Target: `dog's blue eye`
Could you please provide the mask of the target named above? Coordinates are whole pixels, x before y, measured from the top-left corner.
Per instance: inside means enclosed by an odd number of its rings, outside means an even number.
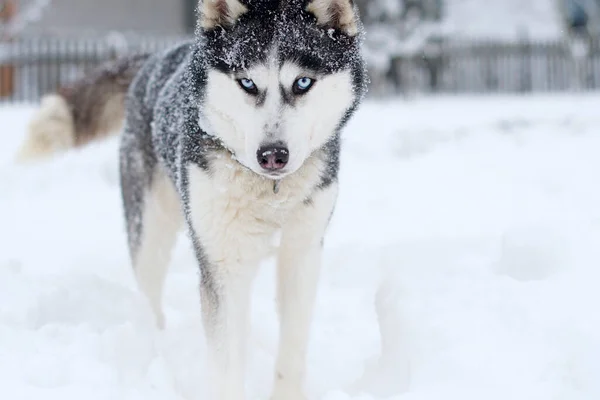
[[[256,94],[258,93],[258,89],[253,81],[249,79],[245,78],[238,80],[238,82],[243,89],[247,92],[251,94]]]
[[[242,86],[248,89],[255,87],[255,85],[253,81],[248,79],[241,79],[240,83],[241,81]]]
[[[310,78],[307,77],[303,77],[296,80],[293,86],[293,92],[296,94],[302,94],[307,92],[312,86],[314,82],[314,80]]]

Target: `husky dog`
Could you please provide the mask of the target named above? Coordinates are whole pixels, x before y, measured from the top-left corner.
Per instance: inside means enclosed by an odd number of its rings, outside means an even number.
[[[337,197],[340,144],[340,133],[366,92],[367,77],[360,49],[362,28],[353,0],[204,0],[200,5],[196,39],[155,55],[145,64],[133,82],[127,100],[126,119],[120,150],[120,177],[131,260],[140,289],[146,294],[162,328],[164,320],[160,302],[170,254],[180,227],[184,224],[191,237],[199,266],[201,308],[216,393],[208,398],[236,400],[244,399],[245,342],[248,334],[251,283],[261,260],[276,253],[278,265],[277,287],[280,336],[272,400],[304,400],[303,385],[310,324],[316,295],[323,239]]]
[[[26,138],[17,155],[17,162],[37,160],[71,148],[85,145],[90,142],[120,132],[124,119],[124,98],[135,75],[149,56],[148,54],[136,54],[105,63],[73,83],[60,87],[55,93],[46,95],[42,98],[40,106],[29,124]]]

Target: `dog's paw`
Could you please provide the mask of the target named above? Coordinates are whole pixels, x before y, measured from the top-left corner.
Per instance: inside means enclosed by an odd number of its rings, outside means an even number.
[[[291,393],[287,394],[273,394],[270,399],[271,400],[307,400],[307,397],[303,395],[305,394],[299,393]]]
[[[301,389],[294,389],[290,387],[283,385],[277,385],[274,390],[270,400],[307,400],[307,398],[304,394]]]
[[[158,330],[163,331],[165,327],[165,317],[163,312],[159,310],[155,314],[155,318],[156,326]]]
[[[165,327],[166,322],[165,321],[165,315],[160,306],[156,307],[151,307],[149,315],[150,319],[149,323],[153,323],[155,328],[160,331],[163,331]]]

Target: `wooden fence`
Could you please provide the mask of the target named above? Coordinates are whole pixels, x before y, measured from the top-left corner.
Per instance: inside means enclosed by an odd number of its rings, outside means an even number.
[[[371,69],[372,78],[371,95],[393,94],[413,92],[468,93],[519,93],[549,91],[562,91],[578,88],[582,90],[594,90],[600,88],[600,55],[598,43],[593,40],[585,56],[573,57],[570,46],[560,42],[539,42],[501,43],[489,41],[440,43],[436,52],[426,52],[405,56],[394,57],[388,68],[383,70]],[[128,38],[124,37],[102,38],[49,38],[40,37],[20,39],[9,43],[0,43],[0,102],[36,102],[43,94],[54,91],[62,84],[72,81],[99,64],[125,53],[137,51],[156,51],[170,46],[185,38]]]

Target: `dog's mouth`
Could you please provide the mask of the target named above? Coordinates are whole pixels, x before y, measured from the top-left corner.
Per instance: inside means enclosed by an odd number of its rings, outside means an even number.
[[[279,171],[275,172],[268,172],[270,173],[262,172],[256,172],[260,175],[269,179],[276,180],[280,180],[282,179],[289,174],[290,173],[288,173],[284,171]]]
[[[253,166],[248,165],[244,160],[238,159],[232,151],[231,154],[233,159],[239,163],[243,167],[249,171],[262,177],[276,182],[280,181],[294,172],[286,168],[280,170],[272,171],[268,171],[262,170]]]

